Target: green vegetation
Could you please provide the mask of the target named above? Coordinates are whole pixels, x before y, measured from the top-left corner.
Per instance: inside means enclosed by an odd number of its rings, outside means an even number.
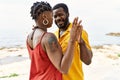
[[[118,57],[120,57],[120,54],[118,54]]]
[[[11,74],[7,76],[0,76],[0,78],[7,78],[19,76],[18,74],[14,73]]]

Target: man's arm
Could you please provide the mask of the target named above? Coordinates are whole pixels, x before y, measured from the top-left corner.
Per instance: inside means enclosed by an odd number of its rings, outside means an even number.
[[[79,35],[78,35],[78,44],[79,44],[79,48],[80,48],[80,58],[85,64],[89,65],[91,63],[92,57],[94,55],[92,54],[92,50],[90,50],[90,45],[89,46],[88,35],[87,35],[87,32],[85,30],[83,30],[83,26],[80,24],[79,26],[81,27],[80,31],[79,31]],[[85,39],[83,40],[83,39]],[[84,40],[86,40],[84,41]],[[89,47],[89,49],[88,48]],[[86,41],[86,42],[85,42]]]
[[[87,65],[89,65],[91,62],[93,54],[91,50],[87,48],[86,44],[82,38],[81,39],[81,40],[79,44],[80,50],[80,59]]]

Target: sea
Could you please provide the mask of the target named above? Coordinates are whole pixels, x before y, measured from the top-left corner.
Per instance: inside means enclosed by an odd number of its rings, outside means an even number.
[[[26,47],[26,41],[28,33],[32,31],[32,26],[30,26],[26,28],[7,28],[9,29],[4,28],[0,30],[0,48],[6,47],[10,48],[8,47]],[[94,46],[97,45],[112,44],[120,45],[120,37],[112,36],[105,35],[108,33],[113,32],[120,32],[120,27],[115,28],[109,27],[111,28],[107,27],[99,27],[101,28],[97,27],[98,28],[92,27],[85,27],[86,32],[87,30],[88,36],[88,37],[90,45]],[[57,28],[52,27],[53,28],[48,29],[48,32],[53,32],[58,28],[56,27]]]

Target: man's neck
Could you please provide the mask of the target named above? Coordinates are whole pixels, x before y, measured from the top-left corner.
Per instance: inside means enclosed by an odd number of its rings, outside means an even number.
[[[63,28],[59,29],[59,33],[58,34],[59,38],[60,38],[62,34],[66,31],[69,26],[70,22],[68,22],[66,26],[64,27],[66,28]]]

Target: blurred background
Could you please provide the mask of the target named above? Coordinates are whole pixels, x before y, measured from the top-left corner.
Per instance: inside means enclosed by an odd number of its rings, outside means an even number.
[[[76,0],[46,0],[48,2],[53,6],[58,3],[60,3],[62,2],[67,4],[69,8],[70,14],[70,21],[72,22],[74,17],[78,16],[82,21],[82,25],[83,25],[85,30],[88,32],[90,43],[91,45],[95,45],[112,44],[120,44],[120,37],[107,36],[106,34],[112,32],[119,32],[120,34],[120,0],[78,0],[80,1]],[[26,39],[27,35],[32,29],[32,25],[35,25],[34,21],[30,16],[30,9],[34,2],[38,1],[42,1],[40,0],[0,0],[0,47],[7,47],[26,46]],[[57,28],[53,22],[53,26],[47,30],[50,32],[54,32]]]

